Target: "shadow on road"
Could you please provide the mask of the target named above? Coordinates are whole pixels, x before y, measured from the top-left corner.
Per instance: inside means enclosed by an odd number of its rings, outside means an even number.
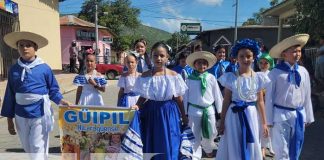
[[[24,150],[21,148],[10,148],[6,149],[6,152],[11,152],[20,153],[24,153]],[[50,147],[49,149],[49,153],[61,153],[61,151],[60,147]]]

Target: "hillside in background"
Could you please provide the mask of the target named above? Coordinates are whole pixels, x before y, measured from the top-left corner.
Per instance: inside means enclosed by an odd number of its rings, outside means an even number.
[[[153,44],[159,41],[166,41],[171,38],[171,36],[172,34],[163,30],[162,30],[144,25],[140,25],[140,26],[134,29],[126,28],[123,30],[122,35],[131,35],[135,37],[141,37],[145,38],[148,44],[148,49],[150,49]]]

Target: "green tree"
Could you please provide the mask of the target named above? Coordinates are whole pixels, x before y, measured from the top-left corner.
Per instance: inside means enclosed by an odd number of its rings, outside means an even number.
[[[166,41],[167,44],[170,45],[171,48],[173,48],[173,51],[176,52],[177,52],[177,49],[181,46],[186,44],[190,42],[190,37],[186,34],[182,34],[178,32],[174,32],[171,37],[171,38]]]
[[[253,25],[257,25],[257,23],[255,19],[254,18],[251,18],[247,19],[247,21],[243,22],[242,26]]]
[[[279,0],[271,0],[270,3],[271,8],[272,7],[278,4],[279,4]]]
[[[312,38],[317,39],[319,39],[319,35],[324,33],[324,18],[323,20],[324,14],[324,1],[322,0],[296,0],[295,4],[297,9],[297,13],[295,17],[291,19],[290,23],[292,26],[295,32],[300,33],[306,33],[310,34]]]
[[[253,13],[253,17],[248,19],[242,24],[243,26],[250,25],[261,25],[263,21],[263,18],[261,14],[263,12],[267,9],[265,8],[260,8],[258,12]]]
[[[105,0],[86,0],[83,4],[81,10],[79,14],[79,18],[83,19],[90,22],[95,22],[95,3],[99,4],[98,5],[98,24],[106,27],[110,29],[116,36],[114,38],[114,42],[112,46],[114,50],[118,52],[123,50],[130,40],[131,36],[121,37],[120,33],[124,27],[135,28],[139,26],[140,22],[138,18],[140,11],[139,9],[131,7],[131,0],[117,0],[113,1]]]

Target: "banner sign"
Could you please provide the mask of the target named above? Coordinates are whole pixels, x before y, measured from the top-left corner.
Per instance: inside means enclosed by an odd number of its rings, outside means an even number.
[[[14,2],[11,0],[0,0],[0,9],[8,12],[17,16],[18,14],[18,4]]]
[[[132,119],[134,114],[134,111],[127,108],[113,107],[103,107],[81,106],[76,106],[66,107],[60,106],[59,111],[59,120],[60,136],[61,148],[63,159],[93,160],[102,159],[116,159],[120,150],[122,139],[124,134],[128,128],[128,126]],[[68,154],[73,153],[75,154]]]
[[[202,29],[202,28],[200,23],[181,23],[180,26],[180,33],[185,34],[192,35],[196,35],[200,33]]]

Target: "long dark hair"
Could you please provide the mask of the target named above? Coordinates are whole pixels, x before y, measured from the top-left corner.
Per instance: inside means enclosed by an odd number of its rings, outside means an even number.
[[[146,51],[144,54],[145,61],[146,65],[147,63],[148,69],[152,69],[152,65],[150,60],[149,53]],[[143,38],[139,38],[141,39],[137,39],[134,43],[134,49],[136,49],[136,45],[139,43],[143,43],[146,48],[147,48],[147,41]]]

